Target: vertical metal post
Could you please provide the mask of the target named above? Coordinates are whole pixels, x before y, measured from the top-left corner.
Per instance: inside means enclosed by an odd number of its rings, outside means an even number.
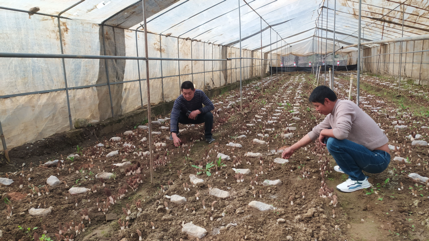
[[[270,75],[272,79],[272,41],[271,36],[272,38],[271,34],[272,35],[271,31],[272,29],[270,25]]]
[[[326,19],[326,27],[325,31],[326,33],[325,48],[325,52],[324,56],[325,56],[324,58],[326,62],[325,63],[325,84],[326,86],[327,74],[327,49],[328,33],[328,20],[329,14],[328,10],[329,6],[329,0],[326,0],[327,4],[326,13],[327,14]]]
[[[142,89],[141,82],[140,65],[140,63],[139,65],[140,60],[137,60],[138,73],[139,81],[140,96],[141,102],[141,107],[143,108],[144,104],[143,106],[143,103]],[[138,27],[135,32],[136,32],[136,56],[139,57],[138,40],[138,29],[141,27]]]
[[[107,84],[109,93],[111,108],[111,112],[113,118],[114,116],[113,104],[112,97],[110,83],[109,72],[108,70],[107,59],[104,60],[105,65],[105,69],[107,81]],[[106,54],[106,50],[105,37],[104,24],[102,24],[102,34],[103,48],[103,52],[105,56]],[[115,34],[114,32],[113,34]]]
[[[179,60],[177,61],[178,63],[178,67],[179,83],[179,96],[181,93],[181,81],[180,66],[180,62]],[[180,47],[179,40],[180,40],[178,36],[177,39],[177,48],[178,60],[180,58],[180,54],[179,47]]]
[[[2,125],[0,121],[0,139],[2,142],[3,151],[6,151],[7,149],[6,141],[4,135],[2,128]]]
[[[414,64],[414,60],[415,54],[414,55],[415,49],[415,41],[413,41],[413,51],[412,60],[411,75],[410,77],[413,78],[413,74],[412,74],[414,69],[413,68]]]
[[[193,65],[194,64],[192,60],[191,61],[191,69],[192,83],[194,82]],[[192,52],[193,47],[192,49],[193,44],[193,40],[191,38],[191,60],[193,57],[193,50]]]
[[[205,66],[206,62],[204,60],[203,64],[203,68],[204,76],[203,74],[204,78],[203,76],[204,84],[203,88],[205,91],[206,87],[205,80],[206,75]],[[205,44],[203,41],[203,59],[205,59]]]
[[[356,102],[359,107],[359,103],[360,79],[360,70],[361,66],[360,62],[361,58],[361,12],[362,0],[359,0],[359,10],[358,29],[358,53],[357,72],[357,95]]]
[[[400,50],[400,55],[399,72],[399,76],[398,91],[400,91],[401,82],[402,78],[402,65],[403,49],[403,41],[401,41]],[[402,5],[402,36],[403,38],[404,26],[404,19],[405,9],[405,5]]]
[[[164,61],[160,60],[161,78],[162,95],[162,101],[165,102],[164,91],[163,74],[163,62]],[[162,58],[162,38],[161,34],[159,34],[160,40],[160,58]]]
[[[260,38],[261,44],[261,63],[260,61],[261,65],[261,80],[264,76],[263,67],[263,54],[262,43],[263,45],[262,41],[263,43],[262,39],[263,35],[262,34],[262,18],[260,18],[260,26],[261,34]]]
[[[63,58],[62,57],[62,62],[64,81],[66,93],[67,106],[68,110],[69,126],[70,130],[74,129],[73,128],[73,124],[72,119],[70,106],[69,93],[67,80],[65,63],[65,59]],[[61,54],[64,54],[62,39],[62,38],[60,18],[59,15],[57,19],[58,21],[59,37]]]
[[[219,76],[220,80],[219,85],[220,83],[219,87],[222,86],[222,66],[221,62],[217,62],[220,64],[218,64],[219,68]],[[222,54],[222,49],[221,45],[217,45],[219,46],[219,53],[220,51],[219,56],[220,59]]]
[[[212,81],[213,86],[214,84],[214,61],[212,61],[212,80],[211,78]],[[214,59],[214,44],[212,44],[212,59]],[[213,88],[215,87],[214,85]]]
[[[335,83],[335,74],[334,76],[336,62],[335,61],[335,42],[336,24],[336,0],[334,0],[334,19],[333,36],[333,55],[332,60],[333,58],[332,74],[331,78],[332,84],[331,83],[332,89],[333,90],[335,90],[334,81]]]
[[[153,183],[153,163],[152,142],[152,129],[151,112],[150,91],[149,67],[148,41],[147,34],[148,31],[147,26],[145,7],[145,2],[146,1],[142,0],[143,15],[144,25],[145,47],[146,63],[146,75],[147,91],[148,105],[147,103],[148,119],[148,124],[149,130],[148,137],[149,143],[148,141],[149,146],[150,166],[150,173],[151,183]]]
[[[421,78],[422,68],[423,56],[423,52],[422,52],[421,53],[421,59],[420,63],[419,78],[419,86],[421,83]],[[424,45],[424,41],[426,40],[423,40],[422,43],[422,50],[423,51]]]
[[[242,49],[241,32],[241,12],[240,1],[242,0],[238,0],[238,4],[239,22],[239,37],[240,55],[240,111],[242,111]]]

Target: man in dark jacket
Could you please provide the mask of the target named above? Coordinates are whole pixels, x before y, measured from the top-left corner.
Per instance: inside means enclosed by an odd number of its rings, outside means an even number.
[[[179,146],[181,141],[178,137],[179,131],[179,123],[186,124],[196,124],[205,123],[205,136],[206,142],[210,144],[215,140],[212,136],[213,119],[213,115],[210,111],[214,110],[214,106],[210,100],[205,94],[202,90],[195,89],[193,83],[189,81],[184,81],[181,86],[181,95],[175,100],[170,119],[170,131],[171,133],[170,140],[173,140],[175,146]]]

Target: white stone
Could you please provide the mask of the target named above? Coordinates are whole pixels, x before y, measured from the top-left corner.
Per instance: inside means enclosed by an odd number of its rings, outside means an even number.
[[[161,125],[162,124],[161,121],[153,121],[150,123],[155,124]]]
[[[281,218],[280,217],[277,221],[277,223],[284,223],[287,221],[285,219]]]
[[[283,130],[285,130],[288,131],[286,130],[293,131],[297,129],[298,128],[294,127],[287,127]]]
[[[248,152],[244,154],[244,156],[251,157],[261,157],[262,155],[263,154],[259,153]]]
[[[255,118],[262,119],[263,117],[264,116],[255,115]]]
[[[114,151],[113,151],[107,154],[106,157],[111,157],[115,156],[119,154],[118,150]]]
[[[293,133],[283,133],[280,135],[284,138],[287,138],[288,139],[293,137]]]
[[[144,142],[148,140],[146,139],[148,138],[144,137],[139,141]]]
[[[230,156],[220,153],[218,153],[217,158],[217,160],[220,156],[221,160],[231,160]]]
[[[267,144],[265,141],[256,139],[253,139],[253,143],[260,144]]]
[[[54,161],[49,161],[45,163],[44,162],[44,166],[49,166],[47,167],[51,166],[54,166],[58,164],[59,160],[52,160]]]
[[[52,174],[47,180],[47,184],[52,187],[54,187],[60,184],[61,182],[56,176],[52,176]]]
[[[138,128],[141,129],[148,129],[148,126],[144,125],[139,125]]]
[[[390,150],[395,151],[395,149],[396,147],[392,145],[389,144],[388,147]],[[399,148],[400,147],[396,148],[399,149]]]
[[[292,117],[293,120],[297,120],[297,121],[301,119],[297,117]]]
[[[107,172],[103,172],[98,174],[97,173],[96,178],[103,179],[109,179],[115,174]]]
[[[395,125],[394,128],[397,129],[404,129],[408,127],[405,125]]]
[[[182,225],[182,232],[186,233],[189,236],[193,238],[198,238],[200,239],[206,236],[207,232],[207,230],[201,227],[195,225],[191,223],[187,223]]]
[[[241,135],[237,137],[237,139],[240,138],[246,138],[248,136],[245,135]]]
[[[178,195],[166,196],[168,195],[164,196],[169,199],[170,199],[170,201],[176,204],[180,204],[178,205],[185,203],[187,201],[186,198]]]
[[[109,141],[121,141],[121,137],[113,137],[109,139],[111,140]]]
[[[170,128],[166,126],[161,126],[160,129],[167,130]]]
[[[237,143],[229,142],[229,143],[225,145],[227,146],[239,148],[242,148],[242,145]]]
[[[228,191],[224,191],[217,188],[213,188],[209,191],[209,195],[210,195],[220,198],[224,199],[230,197],[230,193]]]
[[[129,130],[130,131],[126,131],[122,134],[127,135],[133,135],[134,134],[133,131]]]
[[[117,163],[113,164],[114,166],[121,167],[128,165],[132,164],[130,163],[132,162],[127,161],[122,163]]]
[[[135,148],[135,146],[130,143],[125,142],[123,145],[123,147],[130,148]]]
[[[251,127],[255,125],[256,124],[245,124],[250,127]]]
[[[275,180],[264,180],[263,185],[266,186],[272,186],[281,185],[282,183],[283,182],[279,179]]]
[[[395,156],[393,160],[396,161],[403,161],[404,160],[405,161],[407,159],[400,157],[396,156],[396,158]]]
[[[241,169],[231,168],[233,169],[235,173],[242,174],[249,174],[251,173],[250,169]]]
[[[7,186],[12,184],[14,181],[12,179],[6,178],[0,178],[0,184],[7,185]]]
[[[416,134],[414,138],[416,140],[422,138],[422,135],[418,134]]]
[[[73,157],[74,158],[76,158],[80,156],[77,154],[71,154],[67,156],[67,159],[69,159]],[[104,146],[104,145],[103,144],[103,146]]]
[[[100,143],[95,146],[96,147],[104,147],[104,144]]]
[[[197,178],[197,176],[193,174],[191,174],[189,175],[190,181],[193,185],[196,185],[200,183],[204,183],[204,180],[199,178]]]
[[[284,164],[289,162],[288,159],[279,158],[275,158],[274,161],[276,163],[280,164]]]
[[[251,201],[248,205],[248,206],[259,210],[260,211],[264,211],[262,212],[266,211],[273,210],[276,209],[271,205],[266,204],[262,202],[256,201]]]
[[[397,121],[393,121],[392,124],[393,125],[397,125],[398,122]]]
[[[166,143],[157,142],[159,143],[154,143],[155,147],[165,147],[166,145]]]
[[[407,176],[417,181],[421,181],[420,182],[425,184],[428,180],[429,179],[428,177],[424,177],[416,173],[411,173]]]
[[[87,193],[85,192],[90,191],[90,189],[83,187],[73,187],[69,189],[69,193],[73,195],[76,194]]]
[[[162,133],[163,132],[156,131],[152,131],[151,134],[154,135],[161,135]]]
[[[421,140],[416,140],[412,142],[412,146],[417,146],[415,145],[420,146],[426,146],[429,144],[425,141]]]
[[[53,208],[51,207],[44,209],[37,209],[33,208],[29,209],[29,214],[33,216],[46,216],[51,213]]]

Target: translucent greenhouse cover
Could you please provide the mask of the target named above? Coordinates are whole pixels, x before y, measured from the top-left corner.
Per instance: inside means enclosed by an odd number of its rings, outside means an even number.
[[[299,56],[311,55],[316,52],[325,51],[322,42],[328,41],[328,51],[332,51],[334,0],[249,0],[245,1],[229,0],[146,0],[148,23],[148,31],[155,33],[168,34],[178,37],[195,39],[216,44],[239,47],[239,35],[238,2],[241,7],[241,24],[242,48],[250,50],[258,50],[262,48],[263,52],[291,53]],[[428,2],[414,0],[410,1],[390,0],[367,0],[362,2],[362,24],[363,30],[362,41],[371,41],[426,34],[429,26],[428,21]],[[129,0],[88,0],[84,1],[68,0],[22,0],[16,1],[0,0],[0,7],[28,10],[38,6],[40,13],[55,15],[76,4],[73,8],[61,15],[71,19],[79,19],[99,24],[103,23],[112,26],[135,29],[141,25],[142,20],[141,1]],[[337,0],[336,9],[336,41],[338,47],[345,46],[357,43],[358,9],[358,0]],[[404,18],[404,29],[402,32],[402,18]],[[356,51],[355,47],[344,51]],[[322,36],[317,41],[313,36]],[[292,50],[286,47],[293,44]],[[322,19],[321,9],[324,13]]]
[[[232,83],[262,75],[270,71],[270,67],[291,66],[308,67],[310,62],[321,64],[320,54],[327,53],[325,63],[332,64],[334,28],[334,0],[145,0],[148,29],[148,56],[157,58],[230,59],[226,61],[181,61],[149,60],[150,96],[151,104],[173,101],[180,92],[180,81],[192,80],[198,89],[215,88]],[[0,120],[9,148],[45,138],[57,133],[72,129],[77,119],[95,123],[139,109],[147,105],[146,72],[144,61],[127,60],[71,59],[47,58],[0,58]],[[13,53],[91,55],[145,56],[145,39],[142,24],[143,17],[141,0],[0,0],[0,53]],[[362,4],[362,41],[367,42],[419,36],[424,37],[428,31],[428,1],[405,0],[365,0]],[[357,64],[357,47],[340,48],[357,44],[358,0],[336,0],[335,46],[335,61],[340,61],[340,66]],[[429,48],[417,40],[416,49]],[[392,44],[390,50],[399,51],[399,44]],[[240,32],[241,36],[242,57],[247,58],[240,61]]]

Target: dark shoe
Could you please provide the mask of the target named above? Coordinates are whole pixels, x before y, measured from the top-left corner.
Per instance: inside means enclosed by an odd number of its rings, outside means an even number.
[[[206,138],[206,142],[209,144],[210,144],[215,141],[215,139],[211,137],[210,138]]]

